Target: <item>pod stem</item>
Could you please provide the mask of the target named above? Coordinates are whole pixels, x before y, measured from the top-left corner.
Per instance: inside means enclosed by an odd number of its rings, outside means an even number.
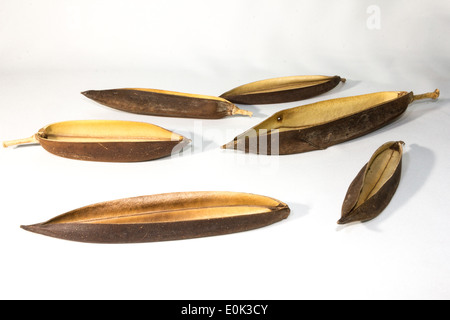
[[[28,138],[14,140],[8,141],[3,142],[3,147],[7,148],[7,147],[11,146],[24,144],[29,143],[36,143],[38,142],[34,134],[33,136],[32,136]]]
[[[342,76],[340,80],[343,84],[344,83],[346,82],[346,78],[342,78]]]
[[[232,115],[238,114],[241,115],[252,116],[253,113],[250,111],[237,108],[239,107],[234,106],[232,110]]]
[[[439,89],[436,89],[435,91],[427,93],[417,95],[413,95],[413,101],[430,98],[433,99],[437,99],[439,97],[440,93]]]

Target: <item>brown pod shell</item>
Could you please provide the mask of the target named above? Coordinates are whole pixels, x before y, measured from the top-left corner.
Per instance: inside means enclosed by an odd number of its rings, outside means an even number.
[[[328,100],[284,110],[278,112],[257,125],[236,137],[230,142],[221,147],[225,149],[241,150],[245,152],[272,155],[279,155],[292,154],[325,149],[329,147],[370,133],[392,122],[405,112],[409,104],[413,101],[426,98],[436,99],[439,95],[439,89],[434,92],[415,96],[412,92],[399,91],[383,92]]]
[[[342,206],[341,217],[337,224],[344,224],[357,221],[362,222],[368,221],[377,217],[388,205],[397,190],[401,176],[403,145],[402,141],[391,141],[384,144],[375,151],[368,163],[365,164],[351,183],[348,189]]]
[[[103,105],[116,109],[127,112],[146,115],[173,117],[211,119],[219,119],[227,116],[239,114],[251,116],[251,112],[240,109],[231,102],[219,97],[192,94],[153,89],[131,88],[125,88],[121,89],[99,90],[91,90],[82,92],[83,95]]]
[[[260,228],[282,220],[288,217],[290,210],[286,204],[272,198],[253,194],[234,192],[184,192],[160,194],[122,199],[104,202],[83,207],[63,214],[43,223],[25,226],[20,226],[25,230],[52,237],[68,240],[93,243],[132,243],[177,240],[227,234]]]
[[[221,97],[234,103],[245,104],[269,104],[290,102],[302,100],[317,96],[331,90],[341,82],[347,81],[339,76],[319,76],[298,76],[282,77],[263,80],[258,81],[242,85],[222,94]]]
[[[78,120],[55,123],[41,129],[32,137],[25,139],[3,142],[4,147],[26,143],[38,143],[46,150],[51,153],[62,157],[79,160],[111,162],[133,162],[153,160],[171,155],[180,151],[190,140],[182,136],[155,125],[141,122],[108,120]]]

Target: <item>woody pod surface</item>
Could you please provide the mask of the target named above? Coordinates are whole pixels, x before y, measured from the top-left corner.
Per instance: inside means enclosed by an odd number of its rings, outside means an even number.
[[[384,144],[376,150],[368,162],[362,168],[349,186],[342,206],[341,217],[337,224],[345,224],[358,221],[363,222],[376,218],[388,205],[397,190],[401,176],[402,165],[403,141],[391,141]]]
[[[440,93],[437,88],[434,92],[416,95],[412,92],[398,91],[381,92],[328,100],[279,111],[257,125],[236,137],[230,142],[222,146],[223,149],[229,149],[240,150],[245,152],[272,155],[280,155],[300,153],[309,151],[325,149],[330,146],[359,137],[374,131],[392,122],[405,112],[411,102],[426,98],[437,99]]]
[[[123,111],[137,114],[158,116],[209,119],[218,119],[234,115],[244,115],[251,116],[252,112],[240,109],[230,101],[219,97],[195,94],[183,93],[156,89],[134,88],[123,88],[119,89],[97,90],[90,90],[82,92],[83,95],[103,105]]]
[[[141,122],[112,120],[75,120],[55,123],[44,127],[35,134],[28,138],[3,142],[4,147],[29,143],[38,143],[46,150],[51,153],[62,157],[79,160],[111,162],[135,162],[152,160],[168,156],[179,151],[191,141],[187,138],[155,125]]]
[[[312,75],[310,76],[297,76],[281,77],[257,81],[239,86],[222,94],[221,97],[234,103],[245,104],[267,104],[282,103],[302,100],[317,96],[333,89],[341,82],[347,81],[339,76],[332,76]]]
[[[68,212],[45,222],[21,227],[28,231],[52,237],[68,240],[93,243],[132,243],[177,240],[227,234],[260,228],[282,220],[288,217],[290,210],[286,204],[275,199],[264,196],[237,192],[221,192],[208,191],[204,192],[185,192],[161,194],[114,200],[91,205]]]

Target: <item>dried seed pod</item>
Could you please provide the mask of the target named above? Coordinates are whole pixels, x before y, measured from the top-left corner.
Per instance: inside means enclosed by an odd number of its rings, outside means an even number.
[[[418,95],[402,91],[382,92],[328,100],[280,111],[237,137],[232,141],[221,147],[225,149],[233,149],[253,153],[278,155],[300,153],[315,150],[325,149],[330,146],[359,137],[376,130],[390,123],[404,113],[410,103],[416,100],[428,98],[436,99],[440,94],[437,88],[434,92]]]
[[[132,243],[161,241],[194,238],[234,233],[259,228],[272,224],[288,217],[290,210],[287,205],[273,198],[245,193],[231,192],[180,192],[137,197],[115,200],[91,205],[68,212],[43,223],[25,226],[20,226],[25,230],[53,237],[75,241],[97,243]]]
[[[324,93],[332,89],[338,85],[340,81],[345,82],[346,79],[336,76],[292,76],[288,77],[281,77],[258,81],[246,84],[235,88],[221,95],[221,97],[235,103],[246,104],[268,104],[289,102],[301,100],[313,97]]]
[[[121,89],[99,90],[91,90],[82,92],[83,95],[99,103],[109,107],[128,112],[138,114],[159,116],[192,118],[213,119],[219,119],[228,116],[238,114],[252,116],[251,112],[239,108],[229,101],[218,97],[152,89],[132,88],[125,88]]]
[[[151,160],[164,157],[179,151],[191,141],[187,138],[155,125],[140,122],[108,120],[80,120],[76,121],[68,121],[51,124],[41,129],[34,135],[29,138],[4,142],[3,147],[28,143],[38,143],[46,150],[51,153],[62,157],[80,160],[115,162],[134,162]]]
[[[362,168],[349,187],[343,203],[341,217],[337,224],[344,224],[357,221],[365,222],[376,217],[386,208],[396,191],[400,181],[403,146],[403,141],[397,141],[386,143],[376,150],[367,164]]]

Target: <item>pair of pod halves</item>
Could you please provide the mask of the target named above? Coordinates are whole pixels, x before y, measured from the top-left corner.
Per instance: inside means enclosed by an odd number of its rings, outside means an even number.
[[[45,222],[32,225],[22,226],[23,229],[40,234],[67,240],[92,243],[137,243],[187,239],[235,233],[265,227],[287,218],[291,211],[287,204],[267,196],[236,192],[210,192],[184,192],[160,194],[122,199],[99,203],[80,208],[55,217]],[[380,214],[388,204],[393,196],[400,182],[403,141],[390,141],[379,147],[357,175],[349,187],[344,200],[339,224],[345,224],[350,222],[371,220]]]
[[[322,101],[280,111],[236,137],[230,142],[223,145],[222,149],[233,149],[251,153],[274,155],[284,155],[322,149],[367,134],[393,121],[401,115],[412,101],[427,98],[435,99],[440,95],[437,88],[434,92],[416,95],[412,92],[400,91],[381,92]],[[291,76],[264,80],[242,85],[216,97],[182,93],[151,89],[121,89],[90,91],[83,92],[84,95],[100,103],[116,109],[141,114],[174,117],[216,119],[235,114],[252,115],[249,111],[241,110],[234,104],[268,104],[290,102],[310,98],[328,91],[346,80],[338,76]],[[63,157],[81,160],[117,162],[147,161],[169,156],[178,152],[191,141],[187,138],[153,124],[129,121],[91,120],[58,122],[45,126],[29,138],[3,142],[4,147],[26,143],[38,143],[49,152]]]

